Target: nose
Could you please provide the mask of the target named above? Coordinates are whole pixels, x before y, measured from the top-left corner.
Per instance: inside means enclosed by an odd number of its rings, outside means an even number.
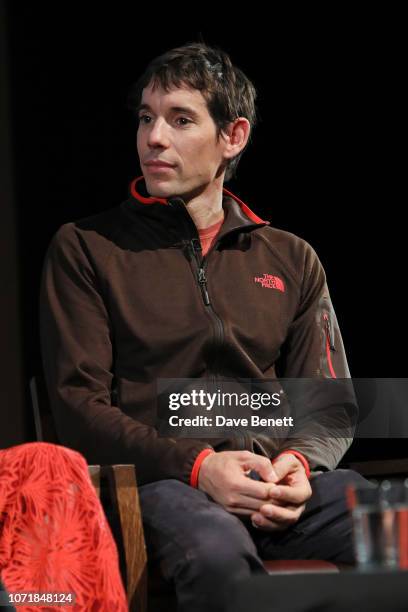
[[[168,148],[169,144],[165,120],[158,118],[151,126],[148,135],[148,145],[151,147],[159,147]]]

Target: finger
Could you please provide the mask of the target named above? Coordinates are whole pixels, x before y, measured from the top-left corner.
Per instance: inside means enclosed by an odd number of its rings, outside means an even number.
[[[276,472],[272,463],[269,458],[249,452],[243,451],[240,457],[244,470],[250,470],[252,469],[258,472],[262,479],[267,482],[276,482],[278,478]]]
[[[312,493],[310,485],[308,481],[303,484],[298,484],[294,486],[282,485],[277,485],[270,488],[269,497],[272,501],[278,501],[285,504],[302,504],[309,499]]]
[[[230,494],[227,499],[226,507],[234,509],[235,508],[242,508],[246,509],[251,513],[258,510],[263,505],[268,502],[266,498],[258,499],[253,497],[247,496],[240,494]]]
[[[301,504],[289,504],[278,502],[274,500],[267,500],[263,505],[267,504],[269,505],[273,505],[279,507],[283,507],[287,508],[291,510],[295,510],[298,509]]]
[[[288,454],[284,454],[279,457],[273,461],[273,467],[279,481],[286,477],[289,473],[298,469],[301,465],[298,459],[294,455]]]
[[[299,506],[294,509],[286,508],[288,507],[277,506],[270,504],[264,504],[260,509],[259,513],[256,513],[267,519],[279,524],[283,524],[288,526],[294,523],[298,520],[304,509],[304,505]]]
[[[240,515],[245,516],[249,516],[253,515],[254,511],[253,509],[235,507],[231,506],[224,506],[225,510],[232,514]]]
[[[251,517],[251,521],[253,526],[258,529],[268,531],[277,531],[285,529],[281,524],[275,522],[268,519],[262,515],[258,514],[253,514]]]
[[[234,481],[233,489],[239,495],[250,497],[254,499],[262,500],[266,501],[269,497],[271,486],[271,484],[265,482],[259,481],[254,480],[242,474],[242,477],[238,478]]]

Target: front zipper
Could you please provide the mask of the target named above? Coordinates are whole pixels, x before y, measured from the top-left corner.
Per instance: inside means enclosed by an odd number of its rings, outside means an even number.
[[[206,275],[203,263],[205,258],[201,256],[201,244],[199,240],[194,238],[190,241],[191,249],[194,258],[197,266],[197,271],[196,276],[201,292],[204,302],[206,306],[210,306],[211,304],[208,292]]]
[[[206,307],[215,324],[216,337],[215,344],[219,344],[221,346],[224,342],[224,330],[221,318],[219,316],[215,311],[210,300],[207,284],[206,270],[208,258],[201,256],[201,243],[196,239],[192,239],[190,242],[190,247],[196,267],[196,277],[199,284],[203,300]],[[216,362],[218,357],[214,358],[213,367]]]
[[[207,286],[207,281],[204,268],[200,267],[198,271],[198,280],[205,305],[209,307],[210,303],[209,296]]]
[[[182,241],[187,248],[189,256],[194,263],[196,280],[199,286],[203,301],[208,313],[213,320],[215,331],[215,338],[214,342],[215,346],[222,346],[224,342],[224,330],[222,320],[213,308],[208,291],[206,274],[207,258],[201,256],[201,243],[198,237],[191,238],[192,230],[197,234],[197,230],[182,201],[172,204],[179,212],[187,235],[191,237]],[[213,369],[217,361],[217,354],[216,354],[211,365]],[[218,243],[218,240],[211,249]],[[188,219],[185,217],[187,213]]]

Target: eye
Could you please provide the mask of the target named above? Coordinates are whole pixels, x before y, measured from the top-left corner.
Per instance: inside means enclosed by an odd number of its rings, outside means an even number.
[[[146,124],[150,123],[151,117],[147,115],[142,115],[138,117],[138,119],[139,123]]]
[[[179,117],[176,121],[176,122],[180,122],[180,125],[184,126],[192,122],[191,121],[185,117]]]

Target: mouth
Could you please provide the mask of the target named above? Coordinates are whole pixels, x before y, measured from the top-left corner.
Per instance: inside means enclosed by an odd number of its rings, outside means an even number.
[[[145,167],[149,173],[157,173],[168,172],[172,170],[174,170],[175,167],[171,165],[167,164],[156,163],[152,164],[145,164]]]

